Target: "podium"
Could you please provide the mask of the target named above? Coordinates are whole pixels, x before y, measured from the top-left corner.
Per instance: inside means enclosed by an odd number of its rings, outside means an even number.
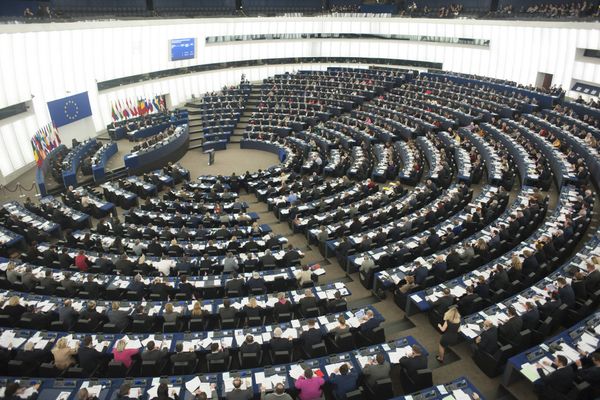
[[[209,166],[213,164],[214,162],[214,157],[215,151],[214,149],[210,149],[203,152],[203,153],[208,155],[208,164]]]

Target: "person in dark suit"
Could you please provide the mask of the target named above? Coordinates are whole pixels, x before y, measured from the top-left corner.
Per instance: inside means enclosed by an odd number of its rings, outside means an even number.
[[[293,245],[289,244],[285,253],[282,259],[283,265],[288,266],[292,265],[294,261],[299,260],[303,257],[300,254],[297,250],[293,248]]]
[[[242,292],[244,287],[244,283],[245,283],[243,278],[239,276],[238,272],[234,271],[233,273],[232,271],[231,277],[225,284],[225,290],[228,295],[229,295],[230,290],[238,294],[235,295],[238,296],[242,295]]]
[[[333,385],[333,391],[336,400],[345,400],[347,393],[351,392],[357,389],[358,374],[354,371],[350,371],[348,364],[343,364],[331,374],[329,378],[329,382]]]
[[[594,394],[596,395],[600,394],[600,351],[596,351],[589,356],[583,360],[582,359],[576,360],[577,372],[578,377],[582,380],[588,382],[595,390]]]
[[[277,261],[275,257],[272,254],[270,249],[266,249],[264,253],[264,255],[259,258],[260,263],[263,267],[266,266],[275,266],[277,265]]]
[[[318,311],[318,308],[317,301],[311,289],[305,289],[303,298],[299,300],[299,305],[302,315],[306,315],[309,309],[312,309],[317,308]]]
[[[40,363],[46,362],[52,359],[52,355],[50,351],[46,348],[42,349],[34,349],[35,344],[31,341],[27,341],[23,346],[22,350],[18,350],[13,360],[21,361],[25,364],[25,368],[30,367],[39,367]]]
[[[474,288],[474,292],[484,299],[488,299],[489,297],[489,285],[485,279],[484,276],[480,275],[477,277],[477,281],[475,284]]]
[[[60,283],[61,286],[65,289],[67,296],[71,297],[75,297],[77,293],[79,286],[76,281],[75,281],[70,277],[72,276],[70,272],[67,271],[63,273],[63,278]]]
[[[127,254],[122,254],[116,262],[115,265],[115,269],[120,272],[120,274],[127,276],[131,276],[133,274],[134,266],[133,262],[129,260]]]
[[[148,244],[147,249],[147,253],[153,254],[154,256],[161,257],[163,254],[163,249],[157,238],[155,238]]]
[[[438,249],[441,242],[440,236],[436,233],[435,229],[430,229],[429,234],[427,238],[426,243],[429,248],[434,251]]]
[[[91,323],[91,326],[97,328],[106,318],[104,314],[98,312],[96,308],[96,302],[93,300],[89,300],[85,309],[80,312],[80,319],[89,319]]]
[[[142,352],[141,357],[142,361],[156,361],[160,364],[166,362],[168,354],[168,351],[166,347],[161,350],[160,348],[156,346],[155,342],[153,340],[148,342],[146,347],[146,351]]]
[[[522,329],[523,324],[522,319],[518,316],[516,311],[513,306],[509,306],[507,310],[507,314],[508,318],[503,324],[499,326],[498,331],[501,338],[507,339],[511,341],[515,340],[519,335]]]
[[[240,347],[240,352],[243,353],[254,353],[258,354],[259,353],[261,349],[261,345],[258,343],[254,341],[254,337],[251,335],[247,335],[245,340]]]
[[[269,343],[270,347],[273,352],[280,351],[290,351],[293,347],[293,343],[291,338],[283,338],[282,335],[283,333],[281,328],[279,326],[273,330],[273,336]]]
[[[444,282],[446,279],[447,264],[443,255],[439,255],[432,264],[430,273],[434,276],[437,282]]]
[[[287,300],[284,293],[281,292],[277,294],[277,296],[278,300],[273,307],[273,314],[276,320],[280,316],[278,315],[292,313],[293,307],[290,301]]]
[[[176,353],[170,356],[171,363],[174,364],[177,362],[184,362],[190,365],[194,365],[197,360],[197,354],[193,351],[183,351],[183,345],[180,341],[175,347]]]
[[[109,322],[114,325],[120,330],[124,330],[128,327],[130,322],[128,314],[125,310],[120,310],[120,302],[114,301],[111,305],[111,310],[107,311],[107,317]]]
[[[181,293],[185,295],[188,300],[192,299],[194,297],[194,293],[195,291],[194,286],[190,284],[187,280],[187,274],[186,276],[185,274],[180,276],[180,281],[178,287],[178,293]]]
[[[365,312],[365,314],[361,320],[360,331],[364,333],[365,332],[370,332],[379,326],[382,321],[381,318],[377,317],[371,309],[370,309]]]
[[[510,280],[508,274],[502,265],[503,264],[498,264],[495,270],[492,274],[489,279],[489,284],[492,289],[496,290],[503,289],[507,289],[510,285]]]
[[[98,283],[93,280],[97,277],[96,276],[92,274],[88,274],[87,276],[87,280],[82,285],[82,291],[83,291],[87,292],[92,299],[98,299],[103,291],[103,290],[102,286]]]
[[[422,265],[420,261],[415,261],[415,265],[416,265],[411,274],[414,276],[415,284],[420,285],[422,285],[425,281],[428,275],[429,271],[426,266]]]
[[[51,270],[46,270],[44,275],[45,275],[40,281],[40,286],[44,287],[49,293],[55,293],[56,288],[60,285],[59,284],[53,277],[52,272]]]
[[[406,356],[401,358],[399,362],[401,368],[404,373],[413,378],[418,370],[427,369],[428,365],[428,361],[427,356],[424,355],[420,346],[418,345],[412,345],[410,354]]]
[[[235,320],[237,314],[237,310],[233,307],[231,307],[231,301],[228,299],[224,299],[223,301],[223,305],[224,306],[219,309],[219,314],[221,321],[226,320]]]
[[[337,311],[337,310],[346,305],[346,301],[342,299],[341,292],[337,291],[334,294],[334,298],[328,301],[326,306],[328,314],[329,313],[333,313]]]
[[[550,316],[561,306],[562,302],[559,295],[557,291],[554,291],[549,294],[549,298],[546,298],[546,302],[543,304],[540,303],[540,297],[534,297],[537,306],[542,320]]]
[[[108,359],[109,356],[96,350],[93,346],[93,341],[91,335],[86,335],[83,340],[83,346],[79,347],[77,355],[78,355],[79,365],[82,369],[84,374],[89,377],[98,367],[98,366],[103,364],[104,361]]]
[[[589,295],[593,293],[600,288],[600,271],[595,264],[589,262],[586,264],[587,274],[585,278],[585,282],[586,290]]]
[[[215,361],[222,360],[226,363],[224,364],[227,365],[229,361],[230,355],[228,350],[221,347],[219,343],[215,342],[211,344],[211,352],[205,356],[208,363],[210,361]]]
[[[438,298],[436,301],[431,304],[432,309],[439,315],[443,315],[454,303],[455,297],[451,293],[449,288],[444,288],[442,297]]]
[[[523,323],[522,329],[526,330],[528,329],[530,330],[538,328],[540,316],[538,310],[534,303],[528,301],[525,304],[525,312],[521,316]]]
[[[72,265],[73,265],[74,261],[68,253],[68,249],[66,248],[62,248],[61,253],[58,258],[60,265],[61,269],[67,269]]]
[[[66,299],[63,304],[63,306],[58,309],[59,320],[64,323],[69,331],[76,323],[79,316],[72,306],[72,303],[70,299]]]
[[[166,284],[167,280],[166,278],[161,279],[160,277],[156,277],[150,286],[149,290],[151,294],[157,294],[162,299],[168,299],[170,293],[170,289],[168,285]]]
[[[137,274],[132,281],[127,289],[128,291],[132,291],[141,294],[144,292],[145,288],[145,284],[144,284],[142,276],[139,274]]]
[[[575,294],[572,287],[569,285],[564,277],[558,277],[556,283],[557,281],[558,292],[562,303],[567,304],[567,306],[572,307],[576,301]]]
[[[254,271],[251,276],[246,282],[246,288],[247,286],[248,290],[251,294],[252,290],[260,290],[264,293],[266,293],[267,289],[265,280],[261,277],[259,272],[255,271]]]
[[[459,312],[463,315],[467,315],[472,314],[475,300],[479,298],[478,294],[474,292],[474,286],[466,286],[466,293],[458,299],[457,306],[458,304]]]
[[[308,329],[302,333],[300,337],[304,351],[310,355],[312,350],[313,345],[321,343],[323,339],[321,330],[316,327],[316,322],[313,318],[308,321]]]
[[[498,328],[496,328],[490,320],[485,320],[483,326],[483,330],[480,335],[475,338],[474,345],[474,351],[482,351],[492,355],[498,350]]]
[[[533,272],[534,274],[539,268],[539,263],[533,252],[526,248],[523,252],[523,257],[522,270],[524,275],[527,276]]]
[[[33,393],[29,396],[25,398],[21,396],[22,391],[28,388],[22,386],[17,382],[9,382],[6,387],[3,399],[6,400],[36,400],[38,397],[38,391],[41,384],[42,383],[38,383],[33,386]]]
[[[562,355],[557,355],[554,362],[552,365],[556,370],[548,375],[547,375],[541,364],[536,365],[538,374],[540,375],[540,380],[534,384],[535,391],[538,393],[540,399],[552,399],[563,398],[556,395],[565,395],[570,391],[573,386],[573,382],[575,377],[575,373],[572,367],[568,365],[568,361],[566,357]]]

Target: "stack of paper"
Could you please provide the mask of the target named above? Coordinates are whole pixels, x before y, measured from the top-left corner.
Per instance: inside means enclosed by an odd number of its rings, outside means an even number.
[[[521,373],[528,379],[532,382],[537,381],[540,377],[540,376],[535,365],[533,365],[530,363],[526,363],[521,366]]]
[[[159,385],[159,383],[155,384],[153,384],[153,385],[148,391],[147,390],[148,398],[153,399],[151,398],[157,397],[157,392]],[[179,394],[179,392],[181,388],[173,385],[168,385],[168,392],[171,397],[175,393]]]
[[[212,391],[210,383],[208,383],[202,382],[198,376],[196,376],[191,380],[185,383],[185,386],[188,391],[193,394],[198,390],[205,393],[210,399],[210,395]]]
[[[89,381],[87,381],[82,383],[81,388],[86,388],[90,397],[100,397],[100,392],[102,391],[103,387],[102,385],[91,385]]]

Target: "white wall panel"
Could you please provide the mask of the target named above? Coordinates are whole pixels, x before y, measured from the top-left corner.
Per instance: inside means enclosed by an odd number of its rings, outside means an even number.
[[[110,120],[110,100],[146,97],[169,93],[174,106],[208,90],[217,90],[225,84],[236,84],[242,71],[252,80],[265,78],[271,74],[297,69],[290,66],[271,66],[210,72],[157,80],[98,93],[96,82],[167,69],[203,64],[254,59],[293,57],[363,57],[394,58],[443,63],[445,69],[509,79],[526,84],[534,83],[538,72],[554,73],[554,82],[567,88],[573,79],[593,83],[600,83],[600,64],[575,61],[576,48],[600,48],[600,31],[597,24],[578,23],[453,20],[447,21],[420,19],[270,18],[228,19],[89,22],[61,24],[0,25],[0,108],[22,101],[32,100],[36,114],[0,126],[0,171],[5,175],[31,161],[30,150],[22,148],[35,129],[50,120],[45,102],[83,91],[88,91],[92,108],[94,126],[99,132]],[[206,35],[235,35],[269,33],[319,33],[341,33],[402,34],[490,39],[489,49],[439,43],[381,40],[287,40],[205,45]],[[169,39],[196,37],[196,59],[169,62]],[[325,68],[319,64],[306,64],[302,68]],[[20,149],[19,154],[8,154],[13,145]]]

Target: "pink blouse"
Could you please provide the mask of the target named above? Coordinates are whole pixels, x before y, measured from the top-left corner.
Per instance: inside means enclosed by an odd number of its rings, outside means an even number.
[[[118,349],[113,349],[113,351],[114,361],[118,362],[122,362],[125,366],[127,368],[131,367],[132,361],[132,356],[133,356],[139,352],[139,350],[137,349],[125,349],[120,352],[116,350]]]

